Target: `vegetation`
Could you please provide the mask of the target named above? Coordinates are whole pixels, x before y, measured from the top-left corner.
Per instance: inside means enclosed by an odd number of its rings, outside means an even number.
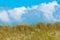
[[[4,26],[0,25],[0,40],[60,40],[60,22],[55,22],[57,23],[50,23],[44,24],[46,23],[40,23],[33,25],[22,24],[15,26],[11,26],[13,27],[9,26]]]

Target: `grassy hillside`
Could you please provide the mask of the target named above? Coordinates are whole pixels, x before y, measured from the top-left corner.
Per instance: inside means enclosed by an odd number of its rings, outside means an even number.
[[[22,24],[15,26],[11,26],[13,27],[9,26],[4,26],[0,25],[0,40],[60,40],[60,22],[55,22],[57,23],[50,23],[46,24],[44,23],[40,23],[33,25],[34,24],[30,25]]]

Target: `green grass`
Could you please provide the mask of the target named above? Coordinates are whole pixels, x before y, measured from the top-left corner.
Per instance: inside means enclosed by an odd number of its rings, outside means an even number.
[[[11,26],[13,27],[9,26],[4,26],[0,25],[0,40],[60,40],[60,22],[55,22],[57,23],[50,23],[46,24],[44,23],[40,23],[33,25],[34,24],[30,25],[22,24],[15,26]]]

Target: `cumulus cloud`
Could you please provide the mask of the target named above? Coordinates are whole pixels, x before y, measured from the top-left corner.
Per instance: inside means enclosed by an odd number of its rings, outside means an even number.
[[[58,5],[56,1],[52,1],[54,2],[51,2],[47,4],[43,3],[42,5],[41,3],[40,9],[43,13],[44,11],[44,16],[49,20],[54,19],[53,13],[55,12],[55,6],[59,6]]]
[[[12,19],[13,17],[13,19],[18,21],[19,20],[21,19],[22,14],[24,14],[26,9],[25,7],[19,7],[21,8],[16,8],[9,10],[8,11],[9,14]]]
[[[60,18],[58,19],[54,16],[60,17],[58,16],[57,15],[57,11],[59,15],[60,12],[56,10],[60,8],[60,5],[55,1],[52,2],[46,3],[41,3],[40,5],[36,5],[31,7],[23,7],[25,6],[16,8],[5,10],[6,9],[0,10],[0,20],[4,22],[3,23],[13,24],[12,23],[14,24],[17,23],[15,24],[20,23],[36,23],[42,21],[46,21],[44,22],[49,21],[47,22],[51,21],[50,22],[52,21],[56,21],[60,20]]]
[[[9,15],[8,17],[7,11],[3,10],[4,11],[0,11],[0,20],[2,20],[4,22],[10,22]]]
[[[26,9],[25,7],[18,7],[20,8],[16,8],[5,10],[5,9],[0,11],[0,20],[4,23],[12,24],[14,22],[15,24],[15,20],[17,23],[18,21],[21,22],[22,21],[21,18],[22,14],[24,14]]]

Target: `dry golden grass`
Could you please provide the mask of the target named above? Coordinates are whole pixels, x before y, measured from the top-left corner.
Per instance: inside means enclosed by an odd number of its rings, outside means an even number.
[[[46,23],[39,23],[35,25],[29,25],[23,24],[15,26],[9,27],[11,26],[4,26],[0,25],[0,40],[60,40],[60,22],[56,22],[56,23],[51,24],[53,23],[44,24]]]

